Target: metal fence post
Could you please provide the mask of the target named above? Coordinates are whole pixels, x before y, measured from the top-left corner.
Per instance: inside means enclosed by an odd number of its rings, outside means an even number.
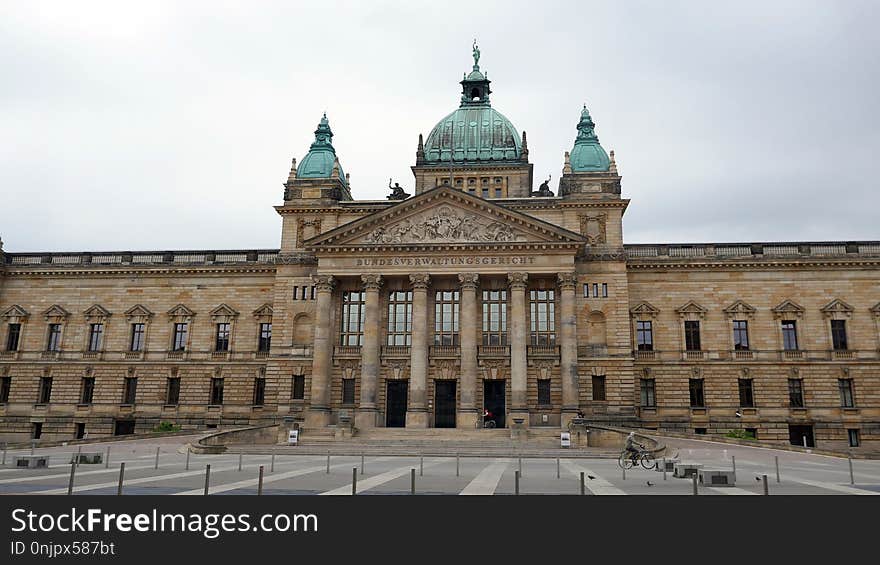
[[[622,468],[622,480],[626,480],[626,469],[624,468]]]
[[[271,456],[270,467],[270,473],[272,473],[274,472],[275,460],[275,453],[273,452]]]
[[[7,442],[4,442],[3,454],[2,459],[2,465],[5,465],[6,463],[7,454],[8,444]]]
[[[242,468],[243,453],[239,453],[238,467],[238,471],[241,472]]]
[[[582,472],[580,472],[580,495],[585,495],[585,474],[582,470]]]
[[[204,495],[208,495],[209,493],[210,470],[211,467],[210,464],[207,464],[206,467],[205,476]]]
[[[518,457],[518,466],[519,474],[522,475],[522,456]]]
[[[423,472],[424,468],[423,461],[424,459],[423,455],[420,455],[420,467],[419,476],[423,476]]]
[[[780,480],[779,461],[778,456],[775,456],[775,462],[776,478],[776,482],[780,484]]]
[[[159,464],[159,460],[160,448],[158,447],[157,446],[155,460],[154,469],[158,469]]]
[[[121,462],[119,475],[117,491],[117,495],[122,495],[123,490],[123,486],[125,466],[125,462]]]
[[[762,474],[763,492],[764,495],[769,495],[768,479],[766,474]]]
[[[664,457],[662,461],[663,467],[663,479],[664,481],[667,480],[667,467],[666,458]]]
[[[69,480],[67,495],[72,495],[73,493],[74,482],[76,466],[76,462],[71,462],[71,466]]]
[[[515,472],[515,494],[518,495],[520,494],[520,471],[518,470],[516,471]]]
[[[363,452],[362,451],[361,458],[361,475],[365,475],[365,456]]]
[[[456,477],[459,477],[460,475],[460,463],[459,454],[456,454]]]
[[[31,446],[30,455],[34,455],[36,440],[31,439]]]
[[[849,470],[851,484],[855,484],[854,479],[853,462],[851,457],[848,458]]]
[[[352,494],[353,496],[357,494],[357,467],[353,467],[352,470]]]
[[[559,479],[560,477],[560,459],[558,456],[556,459],[556,478]]]
[[[106,449],[105,464],[105,468],[109,468],[110,454],[110,446],[108,445]]]
[[[328,450],[326,462],[326,474],[330,474],[331,456],[330,451]]]
[[[734,483],[736,480],[736,467],[735,456],[733,455],[731,456],[732,464],[732,468]]]
[[[263,487],[264,470],[264,466],[260,464],[259,469],[258,484],[257,495],[262,495]]]
[[[416,491],[416,489],[415,468],[411,468],[411,495],[415,495]]]
[[[185,469],[185,470],[189,470],[190,464],[190,453],[189,446],[187,446],[186,456]]]
[[[696,471],[692,476],[692,481],[693,495],[698,495],[698,479]]]
[[[82,446],[78,446],[78,447],[75,460],[77,466],[79,466],[80,462],[80,459],[82,450]]]

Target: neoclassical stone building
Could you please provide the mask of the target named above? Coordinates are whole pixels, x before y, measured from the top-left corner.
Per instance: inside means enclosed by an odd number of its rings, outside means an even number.
[[[149,431],[163,420],[190,427],[297,420],[306,431],[335,426],[474,429],[487,408],[498,426],[563,428],[581,410],[588,420],[707,434],[747,431],[762,440],[867,448],[880,442],[880,242],[799,242],[624,245],[621,219],[630,201],[621,197],[621,179],[613,156],[600,146],[589,111],[584,107],[555,194],[546,183],[535,189],[526,136],[490,104],[490,87],[475,49],[473,70],[462,79],[460,105],[417,142],[412,197],[398,187],[387,200],[356,200],[334,149],[329,121],[322,117],[307,155],[291,168],[277,212],[282,217],[281,249],[54,253],[2,253],[0,272],[0,431],[4,439],[65,438]]]

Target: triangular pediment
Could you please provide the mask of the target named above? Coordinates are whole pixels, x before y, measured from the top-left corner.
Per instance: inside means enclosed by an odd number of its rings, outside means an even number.
[[[703,317],[707,311],[707,309],[693,301],[689,301],[675,310],[680,315],[694,314]]]
[[[798,304],[790,300],[787,299],[772,309],[773,313],[778,316],[787,314],[791,315],[800,316],[805,312],[804,308]]]
[[[880,302],[879,302],[870,308],[870,312],[874,314],[875,315],[880,316]]]
[[[383,210],[346,224],[306,241],[306,247],[315,251],[338,247],[367,247],[496,244],[528,244],[532,243],[581,245],[587,241],[583,236],[520,212],[508,209],[503,206],[452,188],[440,187],[401,202]]]
[[[210,312],[211,316],[220,317],[224,316],[229,317],[234,317],[239,315],[239,313],[226,304],[222,303]]]
[[[272,307],[269,303],[266,303],[261,306],[255,310],[254,309],[253,315],[258,318],[263,317],[271,317],[274,311]]]
[[[144,317],[149,318],[153,316],[153,312],[141,304],[138,304],[133,307],[129,309],[125,312],[126,316],[131,317]]]
[[[42,313],[47,318],[66,318],[71,314],[60,305],[54,304]]]
[[[25,318],[29,316],[28,312],[18,305],[13,305],[4,311],[0,316],[4,318]]]
[[[646,301],[642,301],[630,309],[630,313],[634,316],[651,317],[656,317],[660,311],[655,307]]]
[[[735,315],[739,314],[746,315],[753,315],[757,312],[756,308],[745,302],[741,300],[738,300],[722,310],[729,315]]]
[[[186,306],[182,304],[178,304],[167,312],[168,316],[173,317],[190,317],[195,315],[195,312],[190,309]]]
[[[99,304],[95,304],[83,312],[86,318],[95,318],[108,317],[112,314]]]
[[[821,312],[826,315],[831,314],[836,314],[836,313],[849,315],[854,311],[853,307],[839,299],[835,299],[829,303],[822,308],[821,307]]]

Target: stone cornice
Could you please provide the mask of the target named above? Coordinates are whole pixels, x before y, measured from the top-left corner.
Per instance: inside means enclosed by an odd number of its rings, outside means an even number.
[[[583,247],[582,243],[528,242],[505,242],[496,244],[426,244],[376,245],[356,245],[322,246],[314,251],[322,256],[331,254],[338,255],[345,254],[403,252],[410,252],[424,254],[428,252],[460,252],[464,251],[479,252],[538,251],[544,252],[553,250],[560,251],[576,251]]]
[[[709,261],[703,260],[697,261],[691,260],[647,261],[643,259],[634,260],[630,258],[627,262],[627,270],[702,270],[706,271],[739,270],[769,270],[831,268],[852,268],[875,269],[880,268],[880,258],[867,259],[813,260],[803,260],[785,261],[772,259],[751,261]]]
[[[259,266],[191,267],[182,267],[174,268],[162,267],[156,268],[129,266],[114,268],[103,266],[84,270],[81,266],[64,268],[54,265],[43,268],[36,266],[20,267],[8,266],[4,276],[13,277],[28,277],[32,276],[43,277],[49,276],[58,277],[111,277],[135,275],[160,276],[177,276],[183,274],[274,274],[276,270],[275,264],[267,264]]]

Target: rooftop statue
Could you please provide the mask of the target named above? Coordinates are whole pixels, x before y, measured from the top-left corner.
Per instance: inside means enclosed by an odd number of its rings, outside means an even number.
[[[480,57],[480,51],[478,45],[477,47],[476,39],[474,39],[473,47],[474,69],[478,68],[479,61]]]
[[[387,196],[387,199],[392,200],[404,200],[412,195],[406,192],[398,183],[394,183],[393,187],[391,183],[392,179],[389,177],[389,183],[388,187],[392,190],[391,194]]]
[[[537,191],[532,191],[532,196],[547,197],[552,197],[555,195],[549,187],[549,182],[553,175],[549,175],[547,180],[541,183]]]

